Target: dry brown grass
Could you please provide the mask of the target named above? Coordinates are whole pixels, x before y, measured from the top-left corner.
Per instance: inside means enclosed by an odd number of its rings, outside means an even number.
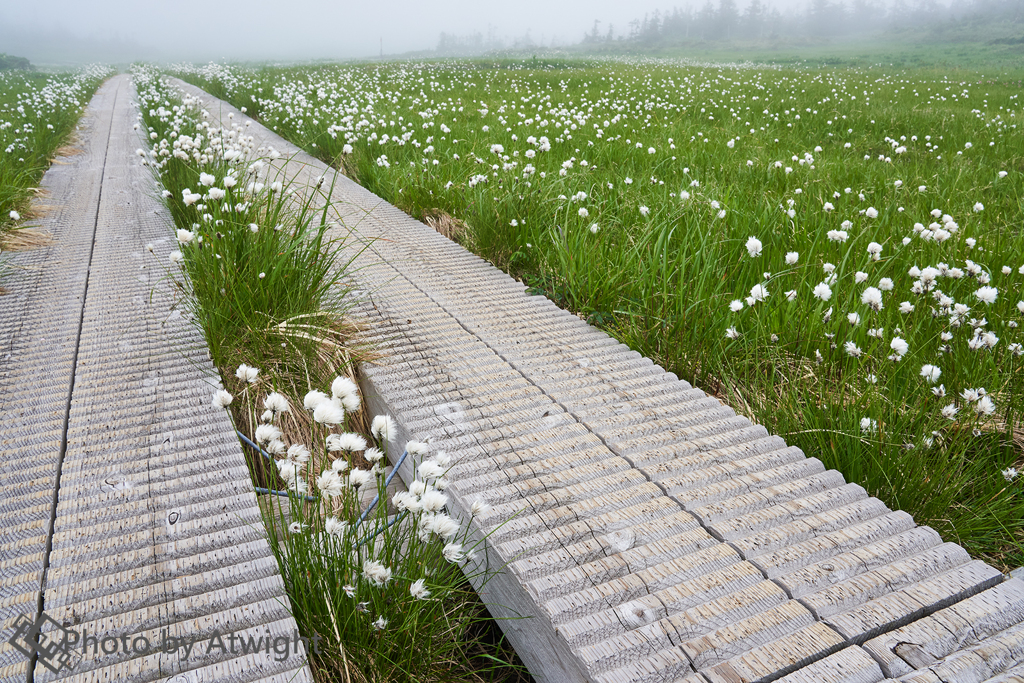
[[[55,242],[52,234],[44,230],[33,228],[15,228],[4,233],[0,238],[0,250],[7,251],[21,251],[50,246]]]
[[[468,232],[468,225],[464,222],[439,209],[431,209],[424,212],[423,222],[445,237],[459,243]]]

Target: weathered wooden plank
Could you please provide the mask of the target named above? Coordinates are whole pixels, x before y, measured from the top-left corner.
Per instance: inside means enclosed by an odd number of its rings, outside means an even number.
[[[779,679],[779,683],[880,683],[884,677],[878,664],[860,647],[848,647]]]
[[[982,641],[1024,621],[1024,581],[1010,579],[963,601],[938,611],[933,614],[869,640],[863,646],[880,664],[885,675],[891,677],[902,676],[935,663],[959,649],[976,645]]]
[[[766,644],[758,646],[728,661],[701,672],[711,683],[765,683],[823,658],[841,649],[846,643],[841,637],[825,625],[818,622]]]

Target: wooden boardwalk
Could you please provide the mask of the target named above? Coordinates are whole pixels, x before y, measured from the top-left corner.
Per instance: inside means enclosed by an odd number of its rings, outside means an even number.
[[[338,176],[332,199],[338,219],[360,237],[353,279],[368,302],[359,309],[370,325],[369,337],[387,357],[363,368],[368,404],[396,416],[405,436],[423,439],[455,456],[449,491],[463,513],[478,498],[495,506],[476,528],[487,537],[489,562],[508,568],[481,591],[495,616],[528,617],[502,623],[504,630],[538,681],[737,683],[760,681],[863,683],[897,680],[919,683],[1024,682],[1024,582],[1006,577],[875,498],[794,447],[541,297],[527,296],[523,286],[346,178]],[[321,174],[336,178],[328,168],[224,103],[180,82],[185,91],[201,96],[214,120],[244,127],[257,143],[284,153],[288,175],[312,184]]]
[[[506,569],[481,590],[494,615],[524,617],[501,624],[538,681],[725,683],[1024,682],[1024,582],[1006,577],[881,502],[767,431],[572,316],[347,179],[338,176],[333,197],[337,219],[357,234],[354,279],[369,337],[386,356],[364,369],[367,404],[396,416],[402,431],[454,455],[450,490],[457,513],[481,498],[494,506],[474,530],[488,539],[487,562]],[[280,577],[264,537],[247,469],[225,414],[208,405],[215,375],[200,336],[172,305],[170,288],[144,246],[168,247],[173,234],[148,170],[139,165],[130,82],[122,75],[105,84],[89,107],[78,155],[62,159],[44,178],[52,208],[42,224],[56,236],[53,246],[16,255],[18,269],[0,300],[0,433],[4,487],[0,488],[0,683],[56,679],[200,682],[310,679],[302,658],[202,651],[88,653],[57,674],[7,642],[15,628],[45,613],[55,621],[42,627],[48,638],[61,627],[98,638],[126,635],[156,643],[171,637],[206,642],[217,633],[292,634],[294,627]],[[232,108],[204,95],[211,116],[282,152],[289,177],[310,185],[330,170]]]
[[[146,143],[133,128],[137,115],[129,76],[117,76],[103,85],[89,106],[80,130],[80,153],[59,159],[43,179],[45,217],[38,222],[55,237],[52,246],[13,255],[17,270],[4,283],[9,293],[0,297],[0,468],[0,683],[58,680],[105,681],[309,681],[303,653],[278,662],[272,654],[225,653],[206,644],[213,635],[293,635],[295,626],[277,567],[266,540],[244,457],[225,412],[211,407],[210,397],[217,380],[201,335],[172,305],[171,287],[160,264],[146,250],[147,243],[168,247],[174,236],[150,172],[134,153]],[[41,610],[53,620],[41,626],[46,638],[59,638],[58,625],[86,638],[69,664],[55,673],[44,665],[45,653],[32,660],[8,642],[17,626],[36,621]],[[169,647],[172,638],[196,642],[191,653]]]

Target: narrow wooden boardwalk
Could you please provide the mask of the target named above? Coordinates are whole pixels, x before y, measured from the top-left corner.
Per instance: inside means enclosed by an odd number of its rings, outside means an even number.
[[[277,567],[266,540],[246,465],[226,413],[209,405],[213,387],[218,383],[202,337],[173,304],[173,289],[146,244],[168,247],[174,235],[150,173],[134,153],[146,143],[133,128],[137,116],[129,76],[117,76],[103,85],[89,106],[80,132],[81,153],[59,159],[44,178],[46,215],[39,223],[55,237],[51,247],[14,254],[15,273],[4,283],[9,292],[0,298],[0,516],[0,683],[65,679],[99,681],[310,681],[302,653],[277,662],[273,653],[226,653],[206,645],[212,635],[293,635],[295,626]],[[46,637],[59,638],[56,624],[97,641],[81,642],[72,667],[53,672],[39,658],[31,660],[8,641],[17,625],[36,621],[41,611],[55,621],[41,627]],[[158,648],[172,637],[197,643],[187,657],[182,649]]]
[[[790,683],[967,682],[1024,682],[1024,582],[1003,575],[881,501],[732,410],[549,302],[526,294],[523,286],[346,178],[338,177],[333,196],[338,219],[361,238],[352,278],[368,301],[359,311],[371,323],[369,337],[388,356],[364,369],[368,404],[397,418],[405,435],[420,438],[456,457],[449,490],[461,512],[479,498],[495,506],[476,528],[488,538],[489,562],[508,569],[482,590],[494,615],[529,617],[502,623],[506,633],[538,681],[733,683],[782,680]],[[310,183],[330,170],[230,106],[180,82],[185,91],[201,96],[214,120],[242,127],[258,144],[280,150],[289,176]]]

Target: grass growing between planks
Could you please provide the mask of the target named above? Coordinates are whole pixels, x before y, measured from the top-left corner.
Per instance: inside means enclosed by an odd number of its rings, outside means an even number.
[[[216,65],[177,69],[181,76],[218,93],[319,158],[330,161],[374,192],[419,218],[447,217],[468,228],[461,240],[481,255],[694,384],[725,398],[734,407],[897,508],[1003,569],[1024,564],[1024,428],[1024,334],[1024,233],[1024,141],[1021,72],[977,73],[880,68],[792,68],[636,59],[609,59],[541,64],[508,60],[252,69]]]
[[[344,274],[351,264],[340,256],[341,244],[329,236],[328,187],[303,188],[279,175],[272,153],[254,149],[243,128],[220,129],[207,123],[197,101],[177,97],[151,68],[134,69],[142,116],[153,147],[138,152],[157,173],[176,225],[176,249],[169,254],[173,278],[186,291],[185,304],[203,330],[227,391],[216,392],[214,404],[229,409],[237,428],[261,448],[251,456],[256,485],[279,492],[263,498],[264,522],[302,634],[320,645],[310,656],[317,679],[339,681],[500,681],[518,678],[522,667],[506,663],[515,654],[501,644],[485,646],[485,614],[463,571],[487,575],[472,564],[478,544],[469,540],[467,520],[454,520],[446,514],[445,479],[449,458],[412,441],[406,447],[420,475],[407,493],[387,498],[384,450],[396,427],[384,416],[367,423],[354,380],[354,361],[368,351],[352,347],[353,328],[344,320]],[[361,521],[361,511],[373,490],[383,500]]]

